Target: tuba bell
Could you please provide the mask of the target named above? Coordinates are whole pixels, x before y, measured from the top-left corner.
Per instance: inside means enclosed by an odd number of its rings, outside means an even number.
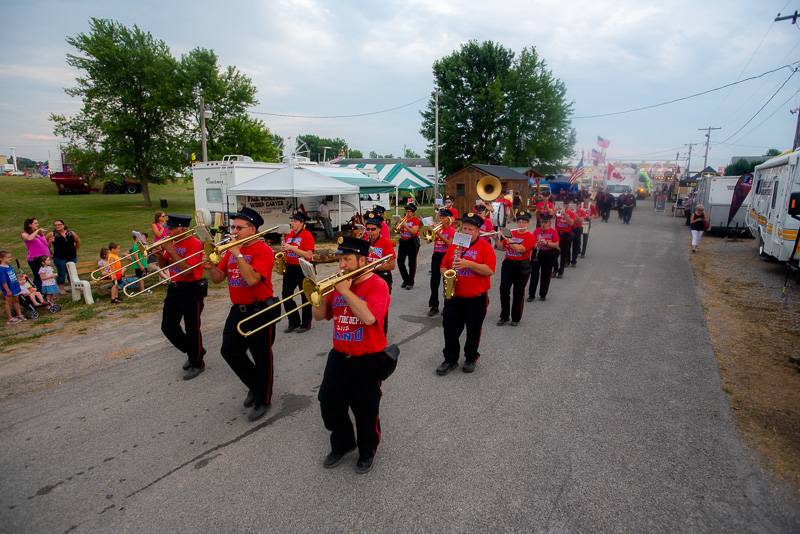
[[[502,184],[495,176],[486,176],[479,180],[476,186],[478,196],[483,200],[489,202],[496,200],[502,193]]]

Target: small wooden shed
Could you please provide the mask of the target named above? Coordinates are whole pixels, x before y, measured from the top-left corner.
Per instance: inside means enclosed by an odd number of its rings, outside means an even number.
[[[477,191],[477,182],[487,176],[493,176],[501,182],[504,195],[509,189],[520,195],[524,203],[529,195],[529,178],[525,175],[505,166],[480,164],[472,164],[451,174],[447,177],[445,190],[447,195],[453,198],[455,207],[462,213],[470,212],[479,197]]]

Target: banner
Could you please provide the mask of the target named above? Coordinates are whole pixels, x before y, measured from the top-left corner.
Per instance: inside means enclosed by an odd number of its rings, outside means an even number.
[[[728,219],[726,226],[730,224],[733,219],[751,190],[753,175],[749,173],[741,176],[735,186],[731,203]]]

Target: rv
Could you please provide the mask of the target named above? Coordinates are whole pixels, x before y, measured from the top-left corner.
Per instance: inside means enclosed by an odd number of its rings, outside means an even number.
[[[757,166],[754,173],[750,208],[747,212],[747,225],[758,242],[759,252],[762,256],[771,257],[781,261],[788,261],[795,245],[800,223],[788,214],[790,194],[800,191],[800,174],[797,161],[800,157],[800,149],[773,158]],[[797,251],[793,262],[797,262]]]
[[[699,179],[695,199],[695,204],[703,204],[706,214],[709,218],[710,230],[722,230],[728,228],[738,230],[745,230],[747,226],[746,218],[752,197],[752,193],[747,197],[729,225],[727,223],[735,187],[740,177],[724,176],[707,176]]]

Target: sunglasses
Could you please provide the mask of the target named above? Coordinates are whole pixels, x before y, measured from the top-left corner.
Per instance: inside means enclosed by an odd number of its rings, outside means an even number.
[[[244,225],[233,225],[232,224],[231,229],[240,230],[248,228],[248,226]]]

